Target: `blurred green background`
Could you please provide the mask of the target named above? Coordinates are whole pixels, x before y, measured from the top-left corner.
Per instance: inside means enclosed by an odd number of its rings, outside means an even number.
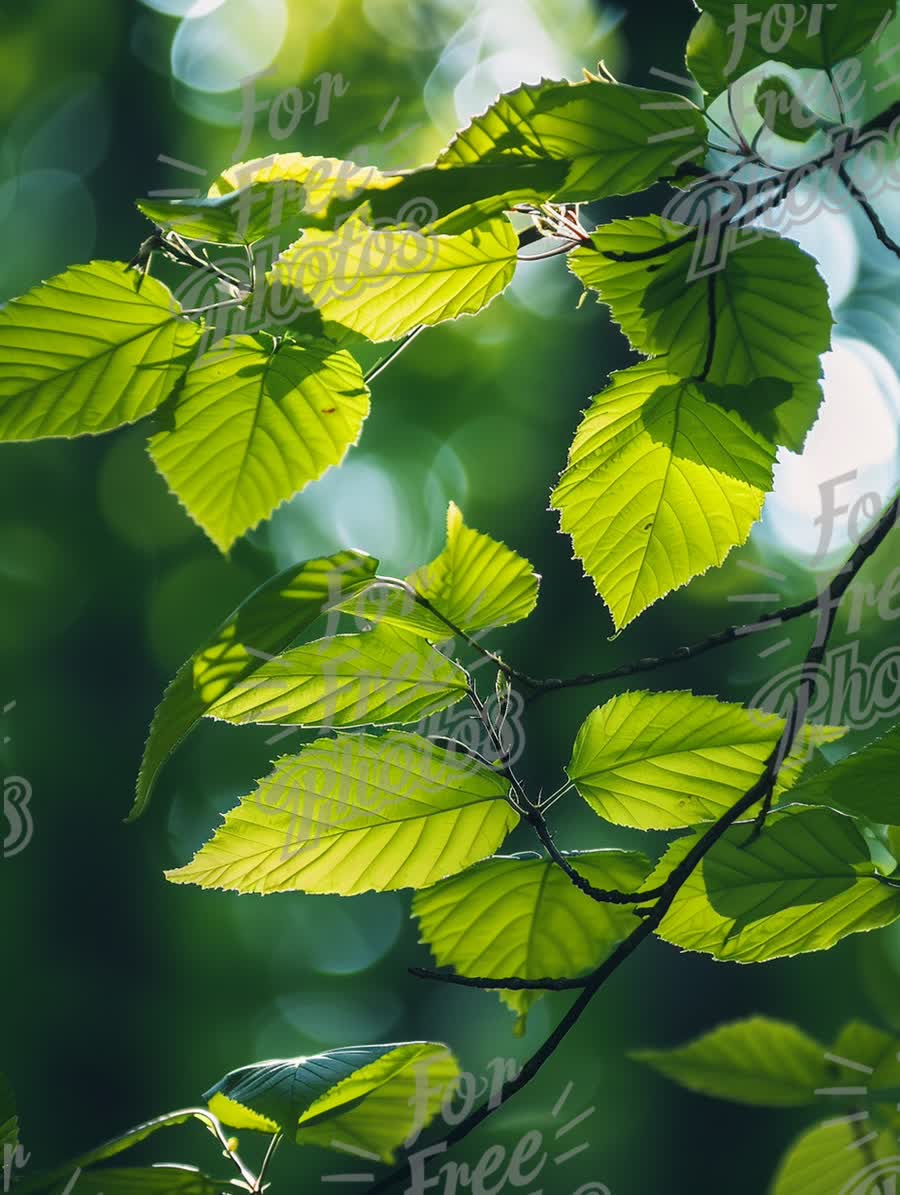
[[[845,473],[837,498],[848,506],[871,491],[886,498],[898,481],[895,260],[877,245],[857,212],[827,212],[794,234],[819,257],[837,313],[837,348],[826,364],[826,404],[804,460],[784,456],[776,493],[749,545],[611,641],[611,623],[546,506],[586,399],[633,358],[602,307],[578,304],[578,288],[559,260],[524,266],[509,293],[479,317],[427,332],[374,385],[372,418],[344,467],[316,483],[222,559],[168,493],[143,452],[144,426],[97,439],[0,447],[0,709],[14,701],[0,728],[0,775],[23,775],[33,787],[34,838],[25,852],[0,862],[3,911],[1,1065],[17,1089],[25,1141],[36,1163],[52,1163],[160,1111],[192,1103],[225,1071],[251,1061],[370,1041],[445,1039],[476,1076],[495,1058],[526,1058],[569,1003],[552,995],[534,1009],[524,1040],[494,995],[421,984],[405,968],[430,961],[408,917],[408,895],[253,898],[166,885],[162,870],[185,861],[276,754],[303,742],[300,732],[271,749],[265,731],[204,725],[169,765],[147,818],[124,826],[148,721],[169,677],[202,637],[262,579],[294,560],[348,546],[367,549],[399,576],[441,549],[447,500],[457,500],[469,522],[528,555],[544,578],[539,612],[495,642],[525,671],[558,676],[656,653],[813,592],[817,572],[846,553],[847,515],[837,519],[827,559],[816,558],[820,484]],[[696,14],[688,0],[611,5],[572,0],[35,0],[0,7],[0,208],[4,229],[0,299],[9,299],[70,264],[97,257],[127,261],[149,229],[132,200],[154,189],[199,186],[237,158],[294,149],[394,167],[427,161],[461,122],[520,80],[578,75],[602,57],[621,80],[670,87],[650,70],[683,74],[683,44]],[[571,1080],[568,1110],[597,1109],[580,1130],[591,1148],[544,1179],[545,1190],[563,1195],[594,1179],[618,1195],[661,1189],[759,1195],[804,1115],[749,1110],[690,1096],[626,1059],[628,1049],[677,1043],[721,1021],[757,1012],[793,1019],[825,1040],[854,1015],[900,1028],[900,925],[818,955],[756,967],[723,965],[652,942],[619,973],[534,1085],[453,1156],[474,1159],[494,1140],[510,1146],[527,1128],[549,1128],[553,1105]],[[743,702],[804,655],[813,624],[804,621],[646,678],[648,688],[687,688]],[[528,719],[521,773],[533,790],[557,787],[580,719],[614,690],[607,686],[543,700]],[[893,579],[896,542],[866,570],[841,632],[870,661],[897,639],[893,610],[874,599]],[[640,837],[600,824],[572,793],[553,810],[552,827],[561,846],[637,844]],[[247,80],[264,72],[251,86],[260,101],[301,87],[307,108],[289,137],[259,111],[249,148],[240,147]],[[336,1154],[282,1149],[273,1174],[306,1190],[343,1165]],[[196,1129],[147,1144],[147,1159],[204,1162],[214,1152]],[[663,191],[591,210],[593,220],[660,209]],[[900,224],[896,194],[877,201],[888,226]],[[847,742],[864,743],[880,726],[869,719]]]

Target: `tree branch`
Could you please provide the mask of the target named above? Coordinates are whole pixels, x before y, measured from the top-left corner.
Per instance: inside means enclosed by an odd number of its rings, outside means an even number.
[[[658,901],[641,923],[584,982],[583,990],[549,1037],[524,1065],[518,1076],[504,1087],[499,1100],[495,1098],[474,1110],[442,1140],[448,1148],[462,1140],[531,1081],[551,1057],[588,1007],[598,991],[635,951],[660,925],[684,885],[709,852],[730,828],[772,788],[807,713],[810,699],[835,623],[838,610],[848,589],[867,561],[873,556],[897,522],[900,498],[895,498],[871,532],[857,547],[845,565],[820,594],[816,603],[820,612],[820,625],[804,664],[804,674],[779,741],[766,762],[762,774],[738,802],[703,834],[667,878]],[[404,1162],[369,1189],[369,1195],[379,1195],[409,1176],[408,1165]]]
[[[859,189],[847,171],[845,165],[841,165],[838,172],[840,179],[852,197],[857,202],[869,221],[878,240],[889,250],[900,258],[900,246],[888,233],[876,211],[860,188]]]

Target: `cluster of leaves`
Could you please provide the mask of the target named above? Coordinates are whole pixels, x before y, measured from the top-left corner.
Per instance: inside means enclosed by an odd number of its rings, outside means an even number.
[[[760,1016],[722,1026],[694,1041],[676,1049],[639,1051],[633,1056],[693,1092],[747,1106],[774,1108],[816,1108],[820,1120],[794,1142],[779,1164],[770,1195],[822,1195],[823,1191],[883,1189],[879,1181],[897,1173],[900,1123],[900,1038],[858,1020],[845,1025],[828,1048],[791,1024]]]
[[[222,550],[341,458],[358,437],[369,408],[369,383],[352,351],[363,341],[403,343],[422,328],[479,311],[510,284],[524,241],[510,215],[530,215],[534,235],[554,237],[586,292],[596,292],[644,361],[615,375],[586,411],[551,501],[619,631],[660,598],[725,559],[758,519],[779,447],[800,451],[820,405],[821,359],[833,326],[825,286],[812,260],[791,241],[767,232],[737,236],[766,203],[714,228],[647,215],[584,231],[579,204],[702,179],[711,143],[706,113],[681,96],[618,84],[606,71],[577,83],[544,81],[501,96],[427,166],[393,173],[290,153],[230,166],[201,200],[140,201],[155,230],[134,262],[75,266],[0,311],[0,439],[96,434],[156,413],[149,453],[188,511]],[[517,1031],[543,988],[567,984],[591,991],[605,963],[645,932],[718,959],[752,963],[819,949],[900,918],[900,809],[894,793],[900,730],[829,769],[815,749],[841,736],[841,727],[803,725],[692,692],[623,691],[592,712],[576,732],[564,787],[545,801],[531,801],[512,771],[509,728],[516,692],[563,687],[526,678],[481,644],[484,632],[526,619],[538,601],[539,579],[527,559],[465,524],[451,504],[444,552],[405,579],[379,577],[373,557],[350,550],[291,566],[254,592],[180,669],[155,712],[131,817],[145,810],[163,763],[201,718],[316,729],[320,737],[276,762],[190,863],[167,874],[171,881],[245,892],[355,893],[410,888],[423,941],[458,980],[497,990],[516,1016]],[[434,1042],[357,1048],[234,1071],[208,1095],[209,1109],[173,1114],[75,1163],[86,1171],[162,1124],[191,1117],[304,1142],[332,1142],[336,1130],[386,1159],[410,1133],[408,1097],[420,1062],[433,1060],[446,1087],[456,1063]],[[742,60],[729,71],[731,3],[703,0],[687,63],[709,97],[766,59],[771,0],[752,3]],[[778,52],[783,64],[827,70],[868,43],[895,4],[824,5],[817,33],[797,28]],[[544,811],[571,788],[607,824],[679,833],[656,864],[638,851],[557,849]],[[775,1043],[761,1075],[751,1066],[757,1039],[792,1033],[754,1024],[656,1064],[692,1084],[709,1051],[738,1059],[727,1095],[778,1091]],[[187,290],[215,288],[215,302],[187,309],[149,269],[155,253],[189,270]],[[493,696],[480,696],[462,653],[474,649],[497,670]],[[535,830],[547,854],[499,854],[520,822]],[[774,135],[800,141],[798,126],[758,96],[761,121]],[[223,1185],[193,1173],[178,1190],[219,1191]],[[237,247],[245,270],[237,276],[216,253]],[[296,645],[325,613],[331,626],[319,638]],[[758,164],[742,138],[736,164]],[[357,619],[352,632],[338,633],[341,617]],[[472,718],[479,734],[454,737]],[[800,1191],[791,1173],[778,1190]],[[782,1042],[787,1072],[798,1062]],[[753,836],[738,815],[757,817]]]

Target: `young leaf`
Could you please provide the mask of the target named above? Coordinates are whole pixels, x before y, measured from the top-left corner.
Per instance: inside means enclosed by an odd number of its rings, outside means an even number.
[[[781,1162],[770,1195],[829,1195],[833,1192],[849,1195],[872,1195],[890,1190],[880,1182],[900,1173],[900,1163],[897,1159],[897,1143],[892,1133],[884,1131],[867,1143],[865,1155],[859,1147],[859,1131],[845,1118],[832,1118],[805,1132],[797,1139]]]
[[[277,154],[236,164],[222,173],[211,186],[207,196],[199,199],[142,199],[136,203],[142,213],[162,227],[188,238],[218,244],[251,244],[290,228],[296,232],[305,227],[333,228],[341,205],[357,199],[369,189],[376,190],[384,177],[376,168],[331,158],[307,157],[299,153]]]
[[[451,965],[460,975],[493,978],[516,977],[524,979],[576,977],[595,969],[640,922],[632,909],[589,900],[549,859],[509,857],[490,858],[461,874],[415,895],[412,912],[419,920],[422,941],[429,945],[439,965]],[[651,868],[647,860],[640,854],[615,850],[595,850],[568,854],[571,865],[597,888],[637,892]],[[501,1000],[518,1015],[517,1028],[524,1030],[526,1013],[542,994],[537,991],[498,991]]]
[[[431,1042],[408,1043],[340,1048],[309,1057],[264,1062],[230,1072],[204,1096],[212,1112],[227,1126],[273,1133],[281,1131],[297,1143],[347,1147],[376,1153],[385,1161],[391,1161],[397,1146],[415,1131],[420,1131],[433,1118],[445,1095],[452,1093],[460,1073],[457,1062],[446,1046]]]
[[[348,353],[323,342],[300,345],[282,341],[277,348],[257,337],[229,336],[192,366],[163,428],[150,438],[150,454],[158,468],[191,515],[222,551],[228,551],[236,539],[271,514],[274,508],[342,461],[349,447],[356,443],[369,409],[369,393],[357,361]]]
[[[851,820],[827,810],[812,810],[770,818],[761,837],[748,842],[749,825],[740,823],[726,832],[685,883],[657,932],[665,940],[684,949],[710,954],[718,959],[739,962],[757,962],[830,948],[847,935],[884,926],[900,918],[900,889],[885,883],[872,864],[865,841]],[[674,843],[647,884],[652,887],[665,878],[698,838],[692,835]]]
[[[419,722],[464,698],[469,688],[466,672],[419,637],[386,626],[371,631],[323,638],[280,655],[259,667],[251,677],[236,683],[207,710],[207,716],[238,724],[253,723],[341,727]]]
[[[275,770],[225,818],[224,823],[189,865],[165,874],[173,882],[259,893],[290,890],[347,895],[407,887],[422,888],[466,868],[495,851],[520,819],[507,800],[509,785],[503,776],[468,756],[446,751],[418,735],[394,731],[377,738],[359,734],[319,740],[297,754],[276,760]]]
[[[575,436],[567,467],[550,501],[561,514],[561,529],[572,536],[574,550],[611,612],[617,629],[623,628],[655,601],[725,559],[733,547],[745,541],[771,487],[775,447],[711,399],[705,384],[682,379],[667,369],[664,361],[650,361],[613,375],[610,387],[594,399]]]
[[[754,0],[736,7],[732,0],[696,0],[699,8],[711,15],[737,47],[746,44],[763,57],[780,61],[796,67],[827,68],[867,47],[888,17],[896,8],[896,3],[885,0],[855,0],[851,3],[827,3],[816,5],[786,6],[778,0]]]
[[[324,321],[376,341],[395,340],[418,326],[431,325],[479,311],[508,286],[515,271],[519,238],[505,217],[456,236],[426,234],[417,230],[398,229],[372,230],[360,218],[352,218],[336,232],[309,231],[277,258],[267,278],[274,287],[291,292],[279,305],[286,310],[292,294],[299,312],[317,310]]]
[[[526,85],[497,99],[492,106],[458,134],[437,159],[437,165],[509,164],[511,175],[518,164],[541,158],[567,162],[568,170],[552,198],[571,203],[642,191],[661,179],[675,177],[679,166],[690,160],[702,161],[706,151],[706,126],[701,112],[683,96],[590,79],[577,83],[545,81],[537,85]]]
[[[502,543],[466,526],[460,509],[452,501],[448,508],[446,546],[439,556],[410,575],[406,583],[455,626],[468,633],[505,626],[528,617],[536,606],[540,579],[529,562]],[[408,591],[376,582],[372,587],[342,604],[341,609],[356,616],[398,627],[437,641],[453,638],[453,632],[443,620],[424,606],[418,604]]]
[[[843,1084],[865,1084],[867,1098],[876,1098],[880,1091],[900,1088],[900,1038],[855,1019],[844,1026],[836,1038],[831,1052],[832,1086],[839,1086]],[[851,1062],[854,1066],[846,1066],[843,1062]]]
[[[880,738],[802,783],[796,788],[793,798],[802,804],[822,804],[881,824],[900,825],[900,724],[895,724]]]
[[[829,348],[832,323],[827,290],[814,261],[795,244],[772,233],[752,233],[754,239],[727,250],[719,268],[709,273],[713,258],[701,269],[697,266],[721,248],[713,237],[695,239],[690,228],[655,216],[614,221],[593,233],[593,247],[574,251],[568,265],[585,286],[597,291],[635,348],[650,355],[666,354],[666,367],[686,379],[700,374],[711,387],[706,396],[737,412],[757,433],[799,452],[820,404],[821,355]],[[621,255],[659,251],[670,245],[675,247],[647,260],[618,260]]]
[[[346,551],[327,557],[312,559],[290,566],[263,584],[241,604],[176,673],[154,715],[138,777],[136,795],[128,820],[133,821],[146,810],[157,776],[169,756],[212,705],[227,694],[235,683],[255,672],[266,658],[282,651],[324,612],[332,608],[347,595],[368,584],[376,572],[377,560],[355,551]]]
[[[88,265],[75,266],[9,303],[0,313],[0,355],[5,363],[0,380],[0,440],[23,440],[96,434],[139,420],[157,408],[174,390],[192,361],[201,328],[181,315],[181,306],[164,285],[151,277],[144,278],[117,262],[95,261]]]
[[[721,1026],[682,1047],[666,1050],[644,1050],[632,1052],[631,1057],[647,1064],[683,1087],[716,1098],[753,1106],[772,1107],[802,1107],[817,1102],[816,1090],[825,1085],[828,1075],[824,1047],[791,1024],[759,1016]]]
[[[637,691],[618,695],[588,715],[578,732],[567,773],[581,795],[598,815],[614,823],[642,829],[682,829],[716,819],[729,810],[755,782],[784,730],[784,720],[776,715],[684,691],[656,693]],[[781,787],[789,787],[806,761],[812,746],[838,739],[846,732],[841,728],[806,725],[780,775]]]

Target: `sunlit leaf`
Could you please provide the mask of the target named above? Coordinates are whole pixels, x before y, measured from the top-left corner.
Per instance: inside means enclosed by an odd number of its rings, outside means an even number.
[[[346,895],[408,887],[421,888],[458,872],[494,852],[520,819],[507,800],[509,785],[503,776],[468,756],[449,752],[414,734],[392,731],[379,738],[358,734],[319,740],[297,754],[276,760],[275,770],[225,818],[224,823],[189,865],[166,874],[173,882],[256,892],[295,890]]]
[[[286,648],[324,612],[369,582],[376,572],[377,561],[359,552],[348,551],[292,565],[263,584],[241,604],[176,673],[156,711],[144,751],[135,798],[129,820],[139,817],[147,807],[156,779],[166,760],[208,709],[227,694],[234,684],[255,672],[265,660]]]
[[[654,216],[615,221],[594,231],[593,248],[577,249],[569,258],[569,266],[586,287],[596,290],[635,348],[650,355],[665,354],[666,367],[686,378],[703,375],[709,399],[738,414],[752,429],[773,442],[800,451],[820,405],[821,355],[829,348],[832,323],[827,290],[813,259],[794,243],[771,233],[753,233],[754,239],[725,250],[718,268],[712,268],[720,247],[713,236],[696,240],[686,226]],[[646,260],[627,260],[630,254],[654,253],[671,244],[677,247]]]
[[[737,62],[733,63],[733,40],[709,13],[703,12],[700,16],[690,34],[686,48],[686,65],[705,93],[715,96],[725,91],[730,83],[765,60],[763,55],[756,52],[750,45],[746,45]]]
[[[567,775],[594,811],[611,822],[641,829],[682,829],[716,819],[729,810],[754,784],[783,732],[785,721],[776,715],[684,691],[656,693],[637,691],[620,694],[592,712],[579,729]],[[814,745],[837,740],[846,732],[841,728],[809,725],[803,728],[793,752],[779,774],[783,788],[794,781]]]
[[[753,1106],[774,1107],[796,1107],[814,1104],[817,1100],[816,1091],[825,1085],[828,1075],[825,1048],[793,1025],[761,1016],[721,1026],[682,1047],[660,1050],[641,1050],[632,1053],[632,1057],[649,1065],[670,1079],[691,1090],[716,1098]]]
[[[505,217],[459,235],[430,235],[414,229],[373,229],[355,217],[333,232],[310,230],[276,259],[268,278],[273,285],[291,293],[280,300],[280,307],[287,308],[292,294],[298,313],[317,310],[326,326],[336,325],[376,341],[397,339],[418,326],[435,324],[481,310],[511,282],[516,266],[518,237]]]
[[[460,975],[493,978],[515,977],[525,979],[576,977],[595,969],[641,921],[630,908],[597,902],[575,888],[568,877],[549,859],[510,856],[489,859],[461,874],[415,895],[412,911],[419,921],[422,941],[430,947],[439,965],[451,965]],[[645,856],[617,850],[596,850],[570,853],[569,863],[596,888],[637,892],[651,868]],[[501,1000],[517,1014],[519,1027],[524,1029],[525,1015],[542,994],[537,991],[498,991]]]
[[[778,136],[790,141],[803,143],[809,140],[824,122],[804,104],[799,99],[787,81],[777,76],[771,76],[761,81],[757,88],[754,99],[756,109],[768,128]]]
[[[292,725],[346,727],[380,724],[412,723],[428,717],[464,698],[470,688],[466,672],[419,637],[386,626],[371,631],[323,638],[287,652],[260,666],[251,677],[235,683],[207,712],[208,716],[235,723],[280,723]]]
[[[273,344],[260,338],[238,336],[226,338],[193,365],[173,406],[166,414],[163,428],[150,439],[150,453],[158,468],[191,515],[223,552],[228,550],[236,539],[272,513],[273,509],[342,460],[350,446],[356,443],[369,409],[369,395],[359,365],[350,354],[327,344]]]
[[[757,962],[831,947],[847,935],[884,926],[900,918],[900,888],[885,883],[871,862],[865,840],[850,819],[827,810],[812,810],[770,818],[763,834],[751,842],[749,824],[740,824],[725,832],[683,886],[657,932],[663,939],[686,950],[704,952],[724,961]],[[647,884],[652,887],[666,877],[697,839],[693,834],[674,843]]]
[[[596,397],[577,431],[566,468],[550,502],[561,513],[560,528],[572,536],[574,551],[611,611],[616,627],[621,629],[662,596],[725,560],[731,549],[745,541],[771,487],[775,447],[709,398],[705,385],[684,380],[668,370],[663,360],[646,362],[613,375],[611,387]]]
[[[71,1190],[79,1195],[138,1195],[146,1191],[150,1195],[217,1195],[221,1192],[240,1191],[229,1179],[214,1179],[192,1167],[170,1164],[139,1168],[86,1170],[81,1173]]]
[[[181,315],[181,306],[164,285],[151,277],[142,278],[119,262],[95,261],[88,265],[75,266],[9,303],[0,313],[0,356],[4,360],[0,380],[0,440],[23,440],[96,434],[139,420],[157,408],[174,390],[192,361],[201,328]]]
[[[433,1117],[445,1096],[453,1093],[460,1071],[455,1059],[445,1046],[431,1042],[348,1047],[300,1058],[264,1062],[232,1071],[204,1096],[212,1112],[229,1126],[272,1133],[281,1130],[299,1145],[314,1144],[375,1152],[385,1161],[391,1161],[396,1147],[415,1131],[420,1131]]]
[[[568,162],[568,170],[553,197],[570,202],[586,201],[643,190],[663,178],[673,177],[682,163],[703,160],[707,133],[701,112],[683,96],[590,79],[576,84],[551,82],[523,86],[499,99],[458,134],[437,159],[438,165],[487,164],[546,159]]]
[[[860,1134],[845,1118],[831,1116],[828,1120],[804,1132],[794,1143],[780,1163],[770,1195],[831,1195],[837,1191],[842,1195],[876,1195],[890,1190],[889,1183],[900,1174],[897,1141],[890,1132],[880,1132],[867,1144],[865,1152],[859,1148]],[[870,1130],[866,1127],[864,1135],[868,1136]]]

